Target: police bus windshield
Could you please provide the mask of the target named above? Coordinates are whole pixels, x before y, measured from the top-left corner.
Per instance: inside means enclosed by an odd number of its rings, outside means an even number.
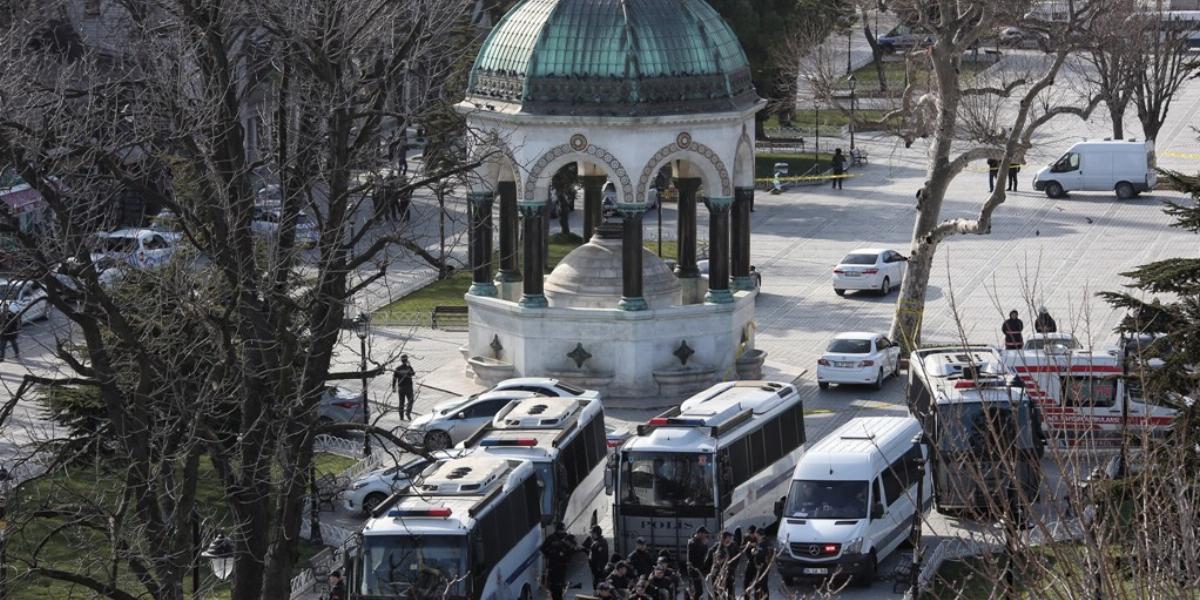
[[[426,535],[407,535],[403,536],[366,536],[364,540],[362,581],[360,593],[369,596],[398,596],[417,598],[441,598],[449,590],[461,593],[466,570],[467,545],[465,536]]]
[[[941,451],[955,453],[965,453],[979,460],[999,461],[1009,451],[1035,448],[1035,440],[1031,420],[1031,408],[1025,403],[968,402],[955,404],[942,404],[937,406],[938,444]]]
[[[626,504],[661,508],[684,507],[710,507],[714,505],[715,474],[712,454],[690,453],[628,452],[622,454],[619,501]]]

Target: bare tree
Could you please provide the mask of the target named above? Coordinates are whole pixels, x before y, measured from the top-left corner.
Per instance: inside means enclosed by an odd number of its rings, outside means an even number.
[[[1092,44],[1085,55],[1094,70],[1089,73],[1089,80],[1096,88],[1109,113],[1112,125],[1113,139],[1124,139],[1124,118],[1127,108],[1141,77],[1138,71],[1141,61],[1139,54],[1145,51],[1140,37],[1136,31],[1131,33],[1130,29],[1136,9],[1135,2],[1114,2],[1107,11],[1097,16],[1092,25]]]
[[[1136,75],[1134,82],[1134,99],[1138,117],[1141,122],[1146,139],[1150,141],[1156,140],[1165,121],[1172,101],[1184,81],[1194,76],[1200,69],[1200,61],[1193,56],[1188,45],[1188,32],[1167,20],[1160,1],[1156,10],[1134,15],[1130,22],[1138,48],[1133,61],[1133,69]]]
[[[49,209],[48,227],[30,232],[9,212],[0,213],[0,232],[14,236],[24,275],[48,290],[49,302],[71,322],[72,334],[55,352],[66,371],[59,377],[28,376],[13,401],[20,401],[36,385],[90,389],[96,398],[105,451],[96,492],[87,504],[74,496],[49,494],[29,518],[52,519],[53,534],[78,540],[96,560],[57,565],[35,545],[20,575],[70,582],[104,598],[183,599],[185,576],[200,559],[191,531],[198,513],[207,533],[222,527],[234,543],[233,600],[287,598],[317,433],[361,428],[406,448],[392,433],[369,425],[318,426],[317,409],[326,384],[364,374],[330,372],[348,305],[358,292],[387,275],[388,249],[410,243],[405,226],[388,223],[386,206],[371,203],[390,141],[423,116],[410,107],[451,102],[467,49],[460,23],[471,14],[468,2],[455,0],[272,0],[250,3],[216,0],[127,1],[105,4],[121,52],[66,52],[62,44],[28,44],[28,30],[56,32],[62,3],[17,5],[0,38],[8,66],[0,76],[0,158],[42,195]],[[116,225],[114,199],[131,192],[177,214],[181,252],[168,266],[148,271],[93,261],[94,233]],[[263,180],[278,182],[279,228],[268,240],[254,235],[255,187]],[[400,184],[400,194],[446,180],[475,166],[460,162],[427,169]],[[435,84],[421,88],[422,102],[397,98],[408,66],[417,64]],[[317,230],[312,249],[302,248],[296,236],[301,215],[309,215]],[[201,471],[219,481],[220,498],[198,497]],[[80,457],[66,453],[63,464],[75,464]]]

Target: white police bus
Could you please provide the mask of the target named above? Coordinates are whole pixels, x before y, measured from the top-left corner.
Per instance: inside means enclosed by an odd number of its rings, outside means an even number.
[[[603,481],[603,469],[599,468],[607,455],[607,441],[602,403],[597,398],[539,397],[511,403],[495,416],[493,421],[458,446],[479,455],[530,460],[543,487],[540,507],[544,525],[562,521],[569,530],[576,531],[596,522],[598,515],[596,510],[589,511],[600,492]],[[590,514],[590,520],[582,523],[580,518]]]
[[[540,546],[543,540],[539,504],[540,488],[530,462],[475,455],[440,461],[428,467],[406,492],[391,496],[365,525],[361,534],[361,545],[350,567],[350,597],[358,600],[409,599],[533,599],[541,566]]]
[[[657,549],[668,548],[680,557],[689,537],[702,525],[712,532],[728,529],[738,535],[752,524],[761,527],[774,523],[806,440],[802,403],[794,386],[782,382],[722,382],[684,401],[681,406],[649,420],[610,458],[605,487],[614,495],[613,518],[616,550],[625,555],[640,536]]]

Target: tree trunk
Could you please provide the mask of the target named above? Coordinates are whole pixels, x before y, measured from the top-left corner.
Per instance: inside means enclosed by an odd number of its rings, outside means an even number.
[[[1124,138],[1123,129],[1123,119],[1126,111],[1126,107],[1120,104],[1119,100],[1106,102],[1110,113],[1110,117],[1112,124],[1113,140],[1120,140]]]
[[[864,7],[860,12],[860,19],[862,19],[864,35],[872,52],[872,62],[875,68],[879,83],[879,87],[880,91],[887,91],[888,87],[883,65],[883,50],[879,45],[876,36],[869,23],[866,11]]]
[[[445,192],[443,186],[438,185],[435,192],[439,208],[439,259],[437,264],[439,280],[447,278],[449,274],[447,268],[446,229],[445,223],[446,219],[445,198]]]

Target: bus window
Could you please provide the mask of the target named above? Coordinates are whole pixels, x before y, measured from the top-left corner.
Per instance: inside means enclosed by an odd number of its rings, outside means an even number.
[[[995,404],[963,403],[939,405],[937,418],[938,426],[937,437],[939,449],[950,454],[965,453],[977,460],[999,460],[1002,452],[1014,449],[1029,449],[1034,447],[1034,443],[1029,406],[1024,403],[1016,405],[1017,411],[1014,415],[1013,406]]]
[[[1085,407],[1112,407],[1116,402],[1117,378],[1097,378],[1084,376],[1082,377],[1063,377],[1063,396],[1066,406]]]
[[[845,520],[866,518],[867,512],[868,481],[824,481],[796,480],[793,484],[788,496],[785,516],[815,519],[834,519]]]
[[[622,465],[620,501],[627,504],[650,507],[714,506],[715,470],[713,454],[640,452],[625,453]]]
[[[554,467],[552,463],[548,462],[533,462],[537,479],[541,489],[541,515],[554,516],[555,502],[554,492],[555,486]]]
[[[419,536],[369,536],[364,539],[362,593],[366,595],[390,596],[399,595],[421,597],[430,593],[445,593],[447,585],[463,576],[467,571],[464,559],[467,554],[466,536],[423,535]],[[450,587],[461,593],[462,584],[460,580]]]

